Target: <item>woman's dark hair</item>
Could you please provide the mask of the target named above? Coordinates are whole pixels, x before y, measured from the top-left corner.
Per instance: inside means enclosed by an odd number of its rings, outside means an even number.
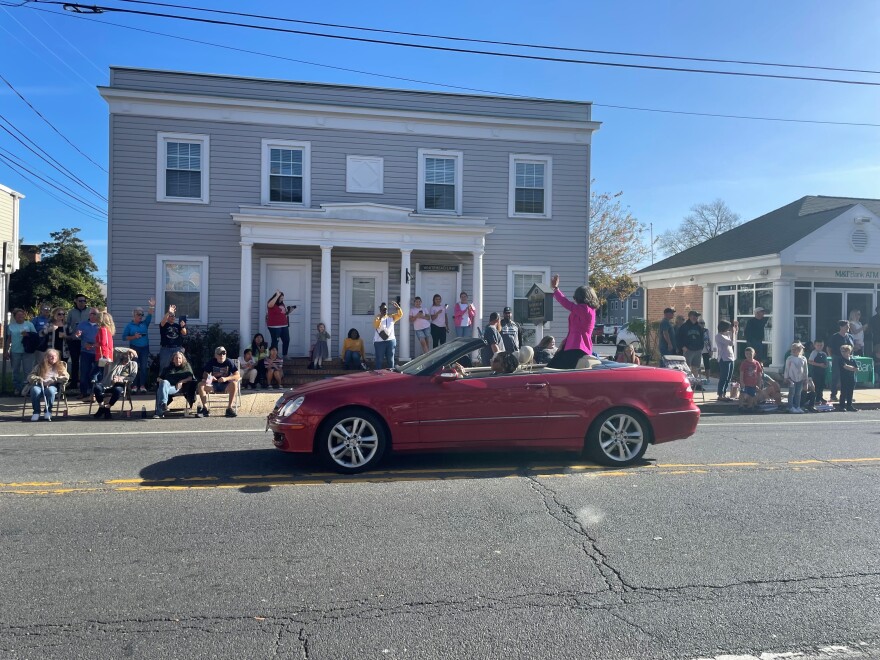
[[[519,361],[517,356],[514,353],[502,351],[494,355],[491,362],[500,361],[501,363],[503,373],[511,373],[515,372],[519,365]]]
[[[718,327],[718,332],[727,332],[732,326],[730,322],[723,320],[719,322]]]
[[[536,347],[538,349],[544,349],[548,348],[555,340],[554,336],[550,335],[545,335],[541,340]]]
[[[277,293],[277,297],[276,301],[275,306],[282,305],[284,305],[283,301],[284,297],[284,293],[282,292]],[[273,300],[271,299],[276,297],[274,294],[272,295],[267,303]]]
[[[594,289],[583,284],[576,289],[573,296],[575,301],[580,304],[586,304],[593,309],[598,309],[600,305],[598,297]]]
[[[347,337],[350,339],[359,339],[360,337],[358,330],[354,328],[353,328],[348,331]]]
[[[260,333],[256,333],[252,338],[251,349],[253,353],[259,354],[261,348],[267,346],[264,336]],[[257,340],[258,336],[261,340],[259,343]]]
[[[628,344],[625,340],[619,340],[617,344],[617,348],[618,350],[625,349]]]

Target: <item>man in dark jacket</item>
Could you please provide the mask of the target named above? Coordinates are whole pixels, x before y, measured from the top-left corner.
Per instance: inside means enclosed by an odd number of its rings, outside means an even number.
[[[837,395],[840,384],[842,355],[840,349],[844,345],[854,346],[854,340],[852,336],[849,332],[849,323],[846,319],[838,321],[839,331],[831,336],[826,343],[826,348],[828,355],[832,357],[831,397],[830,401],[838,401]]]
[[[754,316],[747,321],[744,333],[746,345],[754,348],[756,352],[755,358],[763,364],[767,358],[767,348],[764,343],[765,329],[768,323],[769,319],[765,318],[765,309],[762,307],[756,307],[754,311]]]
[[[684,357],[695,377],[699,377],[702,360],[702,353],[704,345],[703,329],[698,322],[700,314],[694,310],[689,311],[687,320],[679,326],[676,335],[676,344],[682,348]]]

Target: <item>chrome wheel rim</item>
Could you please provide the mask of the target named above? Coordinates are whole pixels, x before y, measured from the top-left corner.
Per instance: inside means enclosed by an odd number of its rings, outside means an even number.
[[[617,462],[625,462],[631,460],[638,455],[645,442],[645,431],[641,423],[631,415],[624,413],[619,413],[611,416],[603,422],[599,429],[599,445],[604,454],[609,458]]]
[[[328,448],[330,457],[339,465],[346,468],[359,468],[369,463],[375,456],[379,447],[379,439],[377,430],[371,423],[361,417],[351,417],[339,421],[330,430],[328,437]]]

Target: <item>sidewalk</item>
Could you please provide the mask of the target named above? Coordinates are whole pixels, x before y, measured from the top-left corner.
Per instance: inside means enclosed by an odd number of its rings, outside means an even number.
[[[273,408],[275,403],[285,390],[259,390],[242,392],[239,416],[248,417],[265,417]],[[695,392],[695,402],[704,413],[715,413],[738,414],[736,403],[717,402],[715,392],[710,383],[703,402],[700,392]],[[880,409],[880,388],[856,388],[854,398],[856,407],[863,410]],[[0,397],[0,416],[7,422],[22,418],[22,397]],[[139,419],[144,411],[149,419],[153,417],[155,398],[153,393],[133,395],[134,410],[131,415]],[[77,395],[69,400],[69,416],[84,418],[88,415],[89,404],[81,402]],[[180,414],[183,410],[181,404],[176,401],[172,405],[171,414]],[[120,418],[119,403],[114,408],[114,418]],[[26,411],[27,419],[31,414],[29,399]],[[787,389],[783,388],[783,397]],[[126,404],[126,414],[129,410]]]

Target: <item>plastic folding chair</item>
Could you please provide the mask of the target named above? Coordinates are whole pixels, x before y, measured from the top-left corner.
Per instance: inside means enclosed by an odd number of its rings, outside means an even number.
[[[118,401],[120,405],[120,412],[127,417],[132,417],[134,409],[133,402],[131,395],[131,385],[128,381],[123,384],[123,392]],[[92,414],[92,409],[95,404],[100,402],[94,401],[89,402],[89,414]],[[125,404],[128,403],[129,409],[126,415],[125,411]],[[105,398],[107,395],[109,388],[105,389]]]

